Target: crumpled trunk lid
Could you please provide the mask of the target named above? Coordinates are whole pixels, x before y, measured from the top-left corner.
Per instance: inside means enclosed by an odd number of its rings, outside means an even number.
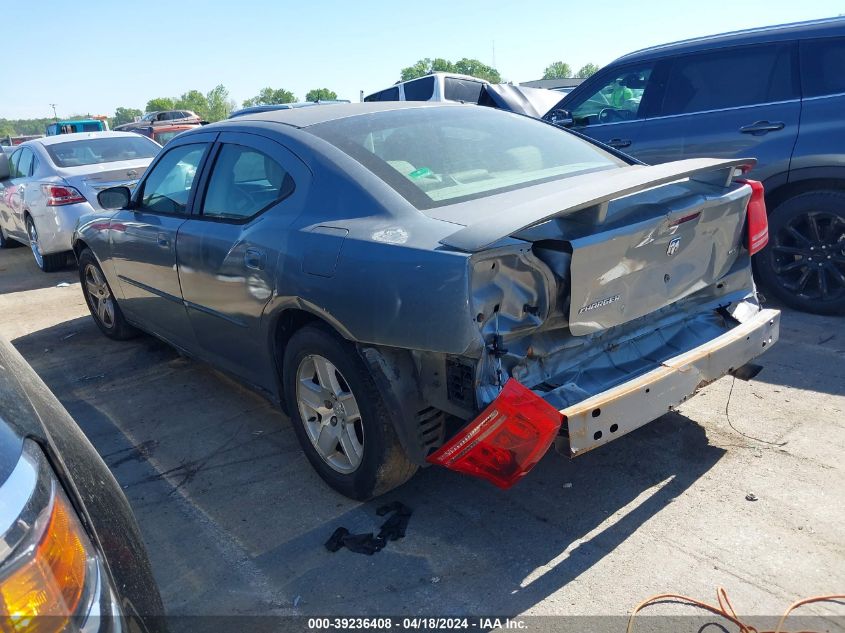
[[[569,327],[573,335],[586,335],[631,321],[667,306],[690,294],[715,283],[728,272],[739,253],[748,197],[747,188],[739,188],[723,195],[708,197],[693,194],[662,214],[606,230],[600,230],[570,241],[572,252],[570,268],[571,290],[569,312]]]

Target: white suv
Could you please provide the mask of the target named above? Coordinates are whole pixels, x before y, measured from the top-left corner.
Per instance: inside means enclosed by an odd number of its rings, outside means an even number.
[[[470,76],[443,72],[433,72],[423,77],[398,83],[391,87],[369,95],[364,98],[364,102],[379,101],[452,101],[477,103],[481,90],[488,82],[482,79]]]

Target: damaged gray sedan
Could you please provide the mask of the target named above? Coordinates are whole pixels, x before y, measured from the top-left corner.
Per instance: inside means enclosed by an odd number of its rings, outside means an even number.
[[[777,341],[780,312],[759,307],[751,275],[750,256],[766,244],[767,228],[761,185],[741,178],[754,161],[697,159],[648,167],[542,121],[491,109],[461,104],[365,103],[260,113],[185,132],[159,154],[134,192],[118,187],[100,192],[99,202],[110,211],[83,219],[73,242],[84,294],[98,327],[109,337],[123,340],[142,329],[258,388],[283,404],[309,462],[330,485],[351,498],[366,499],[399,485],[431,462],[509,487],[527,473],[553,444],[569,457],[582,454],[655,419],[725,373],[750,374],[744,366]]]

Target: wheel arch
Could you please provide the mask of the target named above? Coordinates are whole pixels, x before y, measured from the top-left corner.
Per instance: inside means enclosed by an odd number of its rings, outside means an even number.
[[[808,192],[829,190],[838,191],[845,191],[845,168],[832,167],[815,169],[811,168],[795,170],[787,174],[780,174],[770,177],[764,182],[767,209],[769,213],[779,205],[791,198]]]
[[[270,327],[273,362],[276,375],[276,387],[281,408],[288,416],[290,403],[286,402],[284,394],[284,356],[287,345],[295,333],[304,327],[317,325],[324,328],[355,346],[358,356],[370,371],[373,378],[387,402],[398,438],[411,461],[419,465],[426,465],[424,448],[419,440],[418,415],[425,407],[422,397],[419,393],[416,366],[409,350],[385,348],[357,343],[349,333],[342,331],[342,327],[311,310],[298,306],[284,309],[274,316]]]

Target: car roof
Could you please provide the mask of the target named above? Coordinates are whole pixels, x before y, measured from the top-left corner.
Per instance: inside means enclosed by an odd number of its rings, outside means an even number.
[[[225,121],[230,124],[253,121],[281,123],[299,128],[303,128],[325,122],[335,120],[378,112],[418,108],[455,107],[471,107],[459,103],[390,101],[392,102],[373,102],[328,104],[313,108],[295,108],[270,111],[241,116]],[[206,128],[211,129],[221,124],[212,124]]]
[[[53,135],[31,140],[20,145],[32,145],[39,144],[45,146],[53,145],[71,141],[101,138],[122,137],[131,137],[135,138],[140,135],[132,132],[110,131],[102,131],[98,132],[85,132],[66,134]]]
[[[622,56],[614,61],[611,65],[635,61],[734,45],[749,44],[795,39],[801,37],[818,37],[840,35],[845,35],[845,17],[833,17],[823,19],[767,26],[729,32],[668,43],[641,49]]]
[[[319,100],[315,101],[296,102],[281,104],[266,104],[250,106],[233,111],[228,118],[237,118],[245,115],[278,110],[298,108],[319,105],[323,105],[341,103],[349,103],[349,100]]]

